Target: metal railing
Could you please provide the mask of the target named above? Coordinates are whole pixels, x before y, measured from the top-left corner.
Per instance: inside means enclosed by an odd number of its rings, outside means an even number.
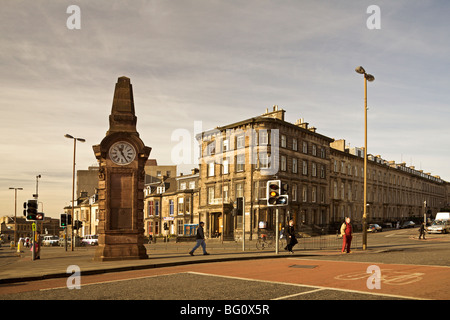
[[[342,237],[338,237],[337,235],[324,235],[322,236],[308,237],[304,237],[298,238],[298,244],[294,247],[298,250],[302,249],[305,250],[324,250],[322,249],[341,250],[343,241]],[[351,249],[358,249],[362,248],[362,236],[358,234],[355,234],[352,236]]]

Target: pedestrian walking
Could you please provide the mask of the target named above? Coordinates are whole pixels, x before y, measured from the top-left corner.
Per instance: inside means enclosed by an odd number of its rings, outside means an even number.
[[[285,231],[286,235],[287,247],[286,245],[285,250],[289,251],[291,255],[292,253],[293,255],[293,248],[298,242],[296,238],[294,225],[294,221],[290,219],[289,224]]]
[[[203,227],[204,226],[204,222],[200,222],[197,230],[196,239],[197,242],[193,249],[188,253],[192,256],[193,256],[196,249],[201,246],[203,250],[203,255],[209,255],[206,250],[206,246]]]
[[[422,236],[424,241],[425,239],[426,241],[425,234],[426,231],[425,226],[425,222],[422,222],[419,229],[419,238],[420,240]]]
[[[340,233],[343,238],[342,253],[351,253],[350,247],[351,249],[352,233],[352,227],[350,223],[350,221],[351,221],[349,217],[345,217],[345,221],[341,226]]]

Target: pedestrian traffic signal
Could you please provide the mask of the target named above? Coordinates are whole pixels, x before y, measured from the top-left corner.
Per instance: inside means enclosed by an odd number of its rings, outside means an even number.
[[[24,209],[23,213],[27,220],[36,220],[37,210],[37,201],[35,200],[29,200],[26,202],[24,202]]]
[[[288,204],[288,188],[287,184],[282,184],[280,180],[271,180],[267,182],[267,205],[270,206],[284,206]]]

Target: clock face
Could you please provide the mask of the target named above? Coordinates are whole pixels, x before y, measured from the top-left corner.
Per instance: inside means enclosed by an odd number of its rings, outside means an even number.
[[[109,151],[109,155],[111,160],[116,164],[121,165],[126,165],[130,163],[135,159],[136,153],[135,149],[134,148],[130,143],[122,141],[120,141],[112,145]]]

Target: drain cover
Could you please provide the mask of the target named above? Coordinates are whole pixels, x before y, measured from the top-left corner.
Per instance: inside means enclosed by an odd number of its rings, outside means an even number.
[[[301,268],[312,269],[318,266],[316,265],[299,265],[295,264],[295,265],[288,266],[291,268]]]

